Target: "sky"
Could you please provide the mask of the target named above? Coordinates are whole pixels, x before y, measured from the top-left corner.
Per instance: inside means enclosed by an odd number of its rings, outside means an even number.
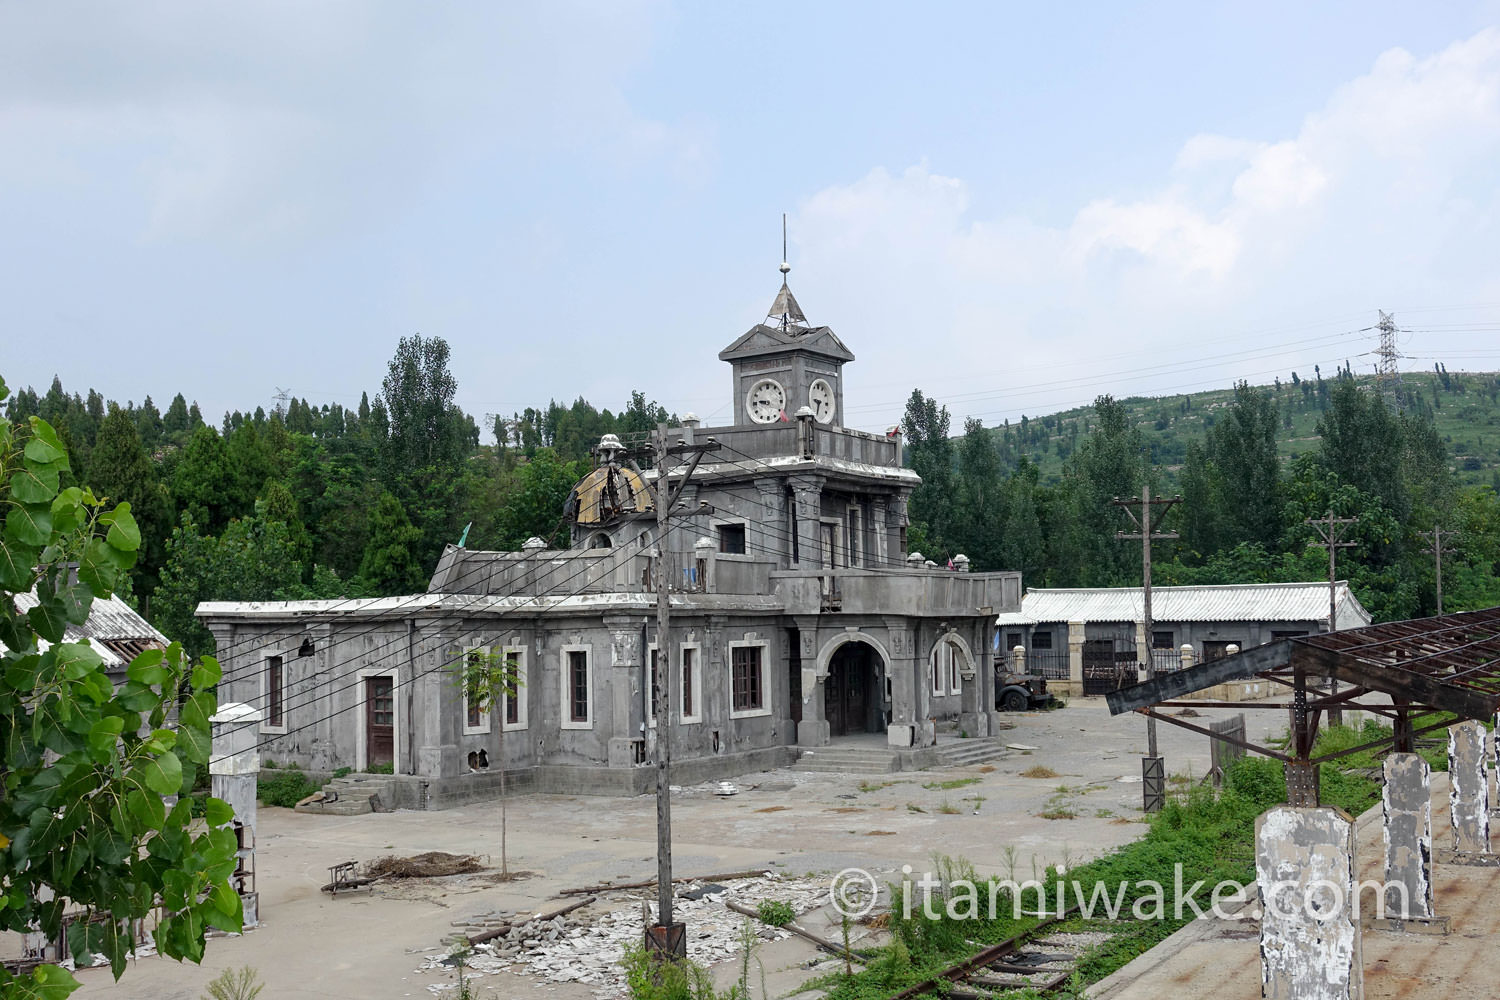
[[[450,345],[461,405],[479,419],[579,397],[618,411],[634,389],[711,425],[733,422],[729,369],[715,355],[766,315],[780,282],[782,213],[788,215],[790,283],[810,321],[831,326],[857,357],[845,370],[846,424],[874,431],[896,423],[914,387],[988,426],[1087,403],[1099,394],[1166,394],[1350,365],[1372,371],[1377,309],[1395,313],[1405,371],[1500,369],[1500,3],[1026,4],[545,2],[496,4],[0,2],[0,376],[11,386],[94,388],[119,401],[187,395],[214,422],[228,409],[271,408],[279,388],[320,405],[373,397],[402,335],[442,336]]]

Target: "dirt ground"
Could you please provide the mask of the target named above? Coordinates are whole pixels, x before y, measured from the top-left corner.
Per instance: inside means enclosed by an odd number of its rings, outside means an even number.
[[[427,813],[411,812],[344,817],[302,815],[274,807],[261,810],[257,863],[262,925],[245,935],[211,940],[201,968],[152,957],[132,962],[118,984],[105,969],[81,970],[82,996],[196,1000],[209,980],[226,968],[253,965],[267,986],[262,998],[423,997],[454,978],[448,970],[418,971],[460,924],[495,911],[538,912],[557,908],[559,890],[602,882],[647,879],[655,874],[655,815],[653,798],[517,797],[508,806],[508,853],[512,869],[533,872],[529,879],[499,884],[482,875],[383,885],[373,893],[331,898],[319,890],[334,863],[432,851],[497,856],[498,804]],[[853,865],[887,878],[905,865],[927,872],[934,854],[967,858],[981,874],[1026,877],[1050,863],[1082,861],[1142,835],[1139,755],[1145,750],[1145,721],[1136,715],[1111,719],[1100,699],[1078,699],[1062,711],[1018,715],[1004,742],[1026,746],[986,766],[877,776],[811,773],[791,769],[741,776],[736,796],[717,797],[708,786],[682,789],[673,802],[674,868],[679,876],[756,868],[823,877]],[[771,996],[793,994],[820,957],[813,946],[796,938],[765,944],[756,954]],[[593,998],[595,988],[575,983],[557,984],[501,971],[475,982],[478,996],[534,996],[568,1000]],[[1168,725],[1159,732],[1169,774],[1197,782],[1208,770],[1209,739]],[[1247,719],[1252,740],[1285,726],[1276,712],[1253,712]],[[826,908],[805,921],[836,936]],[[617,894],[595,906],[627,903],[631,897]],[[727,981],[736,970],[727,962],[715,975]]]

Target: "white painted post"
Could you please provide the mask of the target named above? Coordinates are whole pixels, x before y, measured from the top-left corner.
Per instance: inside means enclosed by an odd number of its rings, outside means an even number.
[[[1185,670],[1193,666],[1195,659],[1194,648],[1191,643],[1185,643],[1181,645],[1179,652],[1181,664],[1181,668]]]
[[[1434,915],[1431,873],[1432,841],[1429,765],[1421,756],[1414,753],[1391,753],[1384,762],[1383,817],[1385,900],[1385,917],[1431,919]]]
[[[1262,997],[1278,1000],[1363,1000],[1361,929],[1355,913],[1355,845],[1353,820],[1338,808],[1277,806],[1260,815],[1256,824],[1256,874],[1264,914],[1261,923]]]
[[[1479,721],[1467,720],[1449,728],[1450,811],[1453,834],[1452,850],[1460,855],[1480,855],[1489,853],[1489,785],[1486,748],[1487,731]]]
[[[1024,646],[1018,644],[1011,650],[1011,668],[1012,672],[1018,675],[1024,675],[1026,672],[1026,650]]]
[[[264,716],[260,710],[244,703],[229,703],[221,706],[211,719],[211,756],[209,764],[212,795],[230,805],[239,828],[239,844],[236,872],[232,879],[242,899],[244,928],[258,925],[258,892],[250,887],[254,876],[258,813],[257,790],[261,761],[259,751],[259,728]]]

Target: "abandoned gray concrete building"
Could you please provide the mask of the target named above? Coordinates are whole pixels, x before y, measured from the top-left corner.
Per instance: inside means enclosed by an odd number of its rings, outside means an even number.
[[[997,619],[996,642],[1008,653],[1023,646],[1027,667],[1046,676],[1052,689],[1063,694],[1097,694],[1117,687],[1119,674],[1114,666],[1123,659],[1136,663],[1138,650],[1148,642],[1142,620],[1143,594],[1138,588],[1031,588],[1024,594],[1019,611],[1001,613]],[[1154,587],[1150,646],[1158,671],[1223,657],[1231,648],[1246,649],[1276,640],[1329,631],[1330,589],[1327,583],[1250,584]],[[1335,631],[1370,625],[1371,616],[1343,580],[1335,584]]]
[[[516,553],[445,549],[426,594],[370,600],[202,604],[197,613],[214,634],[226,672],[219,698],[261,708],[266,758],[318,770],[390,764],[396,805],[430,809],[492,794],[502,765],[513,788],[629,794],[645,791],[652,780],[656,724],[649,702],[658,660],[652,580],[655,559],[664,560],[671,585],[674,780],[689,783],[792,763],[802,751],[849,738],[885,746],[916,767],[944,730],[974,738],[998,732],[990,654],[996,613],[1020,610],[1020,574],[943,569],[906,550],[907,503],[919,477],[903,467],[900,433],[864,433],[844,426],[843,366],[855,358],[829,327],[809,325],[784,281],[770,314],[718,355],[732,367],[733,425],[705,429],[689,414],[668,440],[717,444],[693,474],[664,538],[659,539],[647,484],[656,471],[634,472],[612,436],[600,443],[595,471],[576,486],[568,505],[573,547],[554,551],[535,541]],[[472,649],[488,649],[514,662],[521,688],[489,713],[469,705],[452,664]]]

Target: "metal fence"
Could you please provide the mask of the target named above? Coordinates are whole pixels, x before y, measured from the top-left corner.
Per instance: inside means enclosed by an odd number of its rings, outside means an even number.
[[[1029,673],[1039,675],[1049,680],[1066,680],[1070,677],[1069,666],[1069,654],[1065,651],[1043,651],[1027,651],[1026,664]]]

